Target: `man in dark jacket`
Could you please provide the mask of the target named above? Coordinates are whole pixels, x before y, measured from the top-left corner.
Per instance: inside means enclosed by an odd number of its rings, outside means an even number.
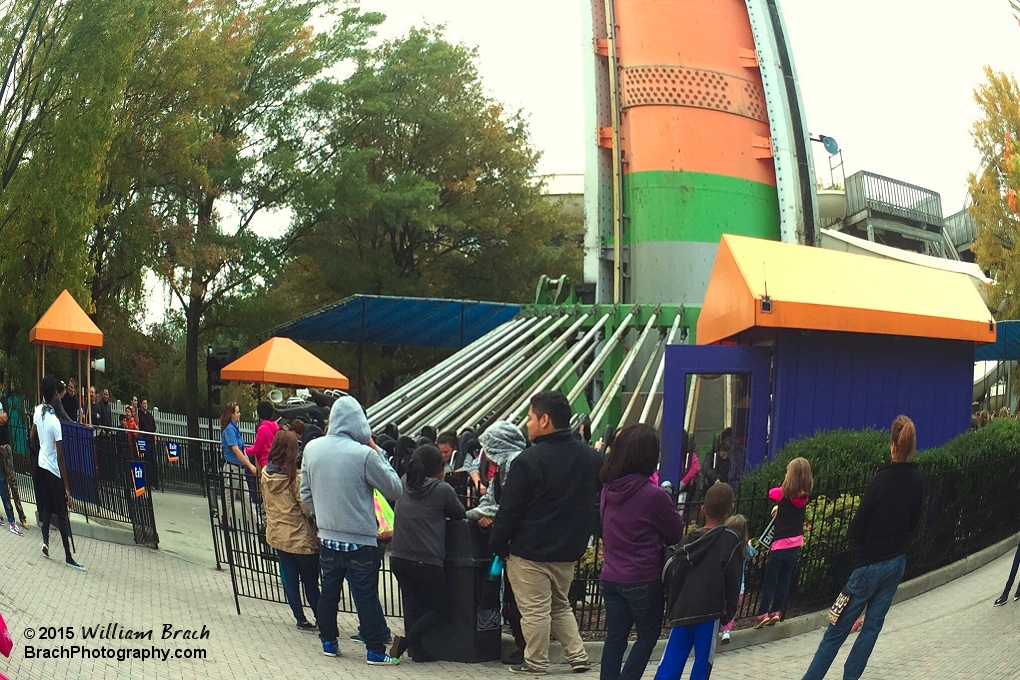
[[[99,427],[101,424],[102,410],[100,403],[98,393],[95,387],[90,387],[89,394],[90,424],[94,427]]]
[[[99,402],[100,420],[98,424],[104,427],[112,427],[113,423],[112,410],[110,402],[110,394],[109,389],[102,389],[102,397]]]
[[[565,397],[557,392],[543,392],[532,397],[527,423],[529,436],[534,445],[516,458],[501,494],[499,509],[494,520],[491,540],[493,552],[507,559],[507,574],[518,602],[526,645],[524,664],[510,667],[514,673],[543,676],[547,669],[550,632],[563,646],[566,658],[576,673],[589,670],[588,658],[568,599],[568,590],[573,578],[575,561],[584,553],[595,524],[595,503],[599,489],[598,474],[601,462],[593,449],[570,435],[571,408]]]
[[[162,456],[156,449],[155,435],[157,428],[154,414],[149,410],[147,398],[142,398],[137,417],[138,429],[145,434],[141,438],[145,443],[145,457],[148,462],[147,472],[151,477],[150,483],[153,489],[161,489],[160,476],[160,464]]]
[[[81,423],[81,412],[80,401],[77,389],[77,384],[74,378],[72,377],[67,380],[67,388],[65,393],[61,400],[62,405],[71,422]]]
[[[711,485],[719,481],[729,483],[730,477],[732,442],[732,428],[725,428],[721,434],[718,448],[706,458],[703,470]]]
[[[706,680],[710,676],[715,644],[720,624],[729,622],[736,614],[743,568],[744,550],[741,537],[723,524],[733,508],[733,490],[727,483],[718,483],[709,488],[701,510],[706,520],[703,528],[686,536],[681,542],[673,562],[665,571],[669,574],[666,622],[672,628],[667,645],[655,676],[655,680],[680,680],[692,647],[696,653],[691,675],[691,680]]]

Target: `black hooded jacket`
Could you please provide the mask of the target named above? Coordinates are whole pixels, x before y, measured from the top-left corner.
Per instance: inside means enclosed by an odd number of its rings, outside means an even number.
[[[403,491],[394,508],[394,535],[387,553],[392,557],[443,567],[445,555],[446,519],[459,520],[465,518],[465,510],[453,489],[449,484],[433,477],[425,478],[421,487],[414,489],[409,487],[405,478],[403,482]]]
[[[509,554],[535,562],[572,562],[581,557],[595,528],[598,494],[601,486],[598,477],[601,461],[593,449],[575,438],[565,429],[535,438],[533,445],[515,458],[502,491],[499,508],[495,517],[490,539],[493,552],[505,558]]]
[[[744,552],[739,534],[723,525],[708,530],[702,529],[687,535],[678,546],[676,558],[682,565],[673,572],[673,577],[668,584],[667,609],[666,623],[671,627],[690,626],[717,619],[723,624],[728,623],[736,614],[743,568]]]

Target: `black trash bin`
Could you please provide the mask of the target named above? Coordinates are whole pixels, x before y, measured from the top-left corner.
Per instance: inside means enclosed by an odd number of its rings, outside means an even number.
[[[492,661],[500,659],[502,627],[500,611],[500,581],[489,581],[488,576],[492,557],[488,541],[488,534],[482,534],[474,522],[460,520],[447,522],[445,573],[447,582],[448,608],[444,623],[432,630],[423,640],[423,647],[439,660],[472,663]]]

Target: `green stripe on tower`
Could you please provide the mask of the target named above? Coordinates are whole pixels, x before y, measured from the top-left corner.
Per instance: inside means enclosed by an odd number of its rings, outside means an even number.
[[[624,179],[624,204],[627,217],[626,243],[673,241],[687,241],[717,243],[724,233],[776,240],[781,239],[777,188],[771,185],[738,178],[712,174],[677,171],[650,171],[627,174]]]

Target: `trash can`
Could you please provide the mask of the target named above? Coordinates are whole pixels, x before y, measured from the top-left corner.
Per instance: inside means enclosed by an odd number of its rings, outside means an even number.
[[[499,660],[501,649],[502,621],[500,611],[500,580],[493,582],[488,579],[491,557],[487,533],[480,532],[476,523],[465,520],[447,521],[445,571],[449,607],[444,623],[431,631],[423,640],[423,646],[439,660],[457,662],[474,663]]]

